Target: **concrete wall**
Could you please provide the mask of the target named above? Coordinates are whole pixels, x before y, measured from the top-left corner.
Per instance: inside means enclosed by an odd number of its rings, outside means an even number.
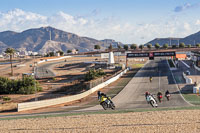
[[[18,106],[18,112],[21,111],[29,110],[34,109],[50,106],[59,104],[66,103],[74,101],[79,100],[87,96],[104,87],[115,81],[125,73],[129,70],[127,69],[125,70],[119,74],[112,78],[108,80],[103,83],[102,83],[87,91],[80,94],[58,98],[47,100],[38,101],[32,102],[19,103]]]
[[[183,76],[186,82],[186,83],[191,84],[192,84],[192,79],[187,77],[185,73],[183,71]]]
[[[37,62],[39,64],[50,61],[61,60],[61,59],[70,58],[72,56],[65,56],[58,58],[48,59]]]

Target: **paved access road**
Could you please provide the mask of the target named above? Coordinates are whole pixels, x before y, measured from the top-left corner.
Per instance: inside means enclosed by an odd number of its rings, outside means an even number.
[[[152,106],[146,102],[144,94],[147,91],[151,93],[156,95],[158,91],[162,92],[164,96],[165,91],[168,89],[171,94],[170,101],[169,101],[164,97],[163,98],[161,103],[158,103],[158,107],[171,107],[190,106],[190,104],[183,99],[182,95],[179,94],[179,90],[177,86],[174,81],[173,77],[166,60],[163,58],[156,58],[155,60],[151,60],[147,62],[145,66],[140,70],[138,72],[121,92],[112,99],[116,106],[116,109],[125,109],[144,108],[148,108]],[[97,106],[85,109],[86,110],[93,110],[102,109],[102,107],[100,107],[100,105]],[[150,84],[149,77],[153,75],[153,80]],[[160,81],[160,86],[159,83],[159,79]]]

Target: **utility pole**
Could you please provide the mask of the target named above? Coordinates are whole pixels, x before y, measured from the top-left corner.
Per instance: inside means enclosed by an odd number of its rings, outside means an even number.
[[[34,81],[35,79],[34,83],[35,95],[35,101],[39,100],[37,98],[37,94],[36,81],[36,67],[35,56],[35,52],[34,54]]]
[[[50,42],[51,40],[51,29],[49,33],[50,37]]]

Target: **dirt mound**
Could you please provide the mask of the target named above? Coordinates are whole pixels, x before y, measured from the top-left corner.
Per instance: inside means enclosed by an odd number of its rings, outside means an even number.
[[[183,110],[179,111],[166,111],[144,112],[133,112],[129,113],[111,114],[97,114],[83,115],[69,116],[59,117],[37,118],[26,119],[10,120],[6,120],[0,121],[0,132],[4,133],[7,132],[80,132],[110,132],[139,132],[143,133],[146,132],[150,132],[154,133],[156,132],[160,133],[162,132],[169,133],[174,132],[187,133],[191,132],[193,133],[200,132],[200,118],[197,116],[200,116],[200,110]]]

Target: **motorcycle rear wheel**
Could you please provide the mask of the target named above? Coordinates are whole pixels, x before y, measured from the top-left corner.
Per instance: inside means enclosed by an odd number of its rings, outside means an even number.
[[[102,102],[101,104],[104,110],[107,110],[107,103],[106,102]]]
[[[152,107],[156,107],[153,105],[155,104],[153,100],[151,100],[150,103]]]

